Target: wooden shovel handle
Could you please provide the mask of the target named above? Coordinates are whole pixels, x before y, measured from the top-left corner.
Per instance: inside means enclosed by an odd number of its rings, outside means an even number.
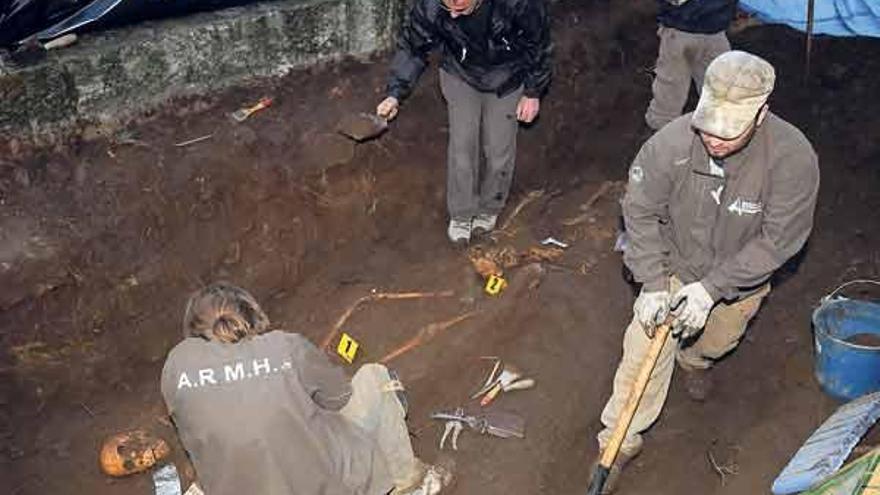
[[[609,442],[604,450],[599,464],[606,468],[610,468],[616,458],[639,404],[659,356],[671,332],[671,325],[665,323],[658,327],[653,338],[647,354],[643,361],[638,375],[633,385],[624,408],[618,419]]]

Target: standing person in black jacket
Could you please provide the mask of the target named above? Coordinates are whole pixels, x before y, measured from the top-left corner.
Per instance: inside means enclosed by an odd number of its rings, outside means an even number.
[[[731,50],[725,31],[735,15],[737,0],[658,0],[659,8],[657,19],[659,24],[658,33],[660,44],[652,88],[653,96],[645,116],[646,123],[654,132],[681,115],[693,80],[698,91],[702,88],[704,74],[710,62],[722,53]]]
[[[377,106],[377,115],[390,120],[396,116],[401,100],[407,97],[427,65],[427,57],[434,48],[441,48],[440,85],[448,106],[449,132],[447,184],[447,205],[450,218],[447,233],[453,243],[467,243],[473,232],[492,230],[507,198],[514,170],[518,122],[530,123],[538,116],[541,98],[549,86],[551,44],[544,0],[416,0],[402,29],[387,88],[387,97]],[[480,179],[480,154],[486,158],[485,175]]]

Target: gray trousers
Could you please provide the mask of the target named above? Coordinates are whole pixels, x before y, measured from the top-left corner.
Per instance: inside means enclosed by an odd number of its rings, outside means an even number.
[[[420,484],[426,468],[418,458],[414,455],[407,426],[405,422],[405,412],[392,387],[392,379],[386,367],[375,363],[369,363],[363,365],[352,378],[352,395],[348,403],[339,411],[344,417],[364,430],[370,436],[375,439],[387,465],[396,489],[401,492]]]
[[[722,53],[730,50],[730,45],[725,33],[705,34],[690,33],[667,27],[660,26],[657,32],[660,42],[659,50],[652,87],[653,96],[645,116],[646,124],[653,129],[658,130],[671,121],[681,115],[693,80],[698,93],[701,92],[706,69],[713,59]]]
[[[518,123],[516,116],[516,109],[522,93],[522,88],[500,98],[493,93],[481,93],[456,76],[440,70],[440,86],[448,107],[449,123],[449,134],[447,176],[447,207],[451,217],[472,217],[480,213],[499,214],[505,205],[514,173]],[[480,174],[481,155],[485,157],[485,171],[481,181]]]

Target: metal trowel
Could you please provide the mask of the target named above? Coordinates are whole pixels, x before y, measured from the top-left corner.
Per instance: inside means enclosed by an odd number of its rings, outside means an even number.
[[[357,142],[363,142],[377,137],[387,130],[388,124],[387,120],[375,114],[363,112],[356,114],[352,114],[345,117],[340,121],[337,127],[337,132]]]

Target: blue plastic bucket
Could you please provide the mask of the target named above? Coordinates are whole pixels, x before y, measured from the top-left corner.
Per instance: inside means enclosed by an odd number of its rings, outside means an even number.
[[[854,281],[843,285],[822,300],[821,304],[814,311],[812,317],[816,355],[815,374],[823,390],[830,395],[842,400],[851,400],[868,393],[880,390],[880,304],[837,296],[840,289],[853,283],[860,282],[880,283],[872,281]]]

